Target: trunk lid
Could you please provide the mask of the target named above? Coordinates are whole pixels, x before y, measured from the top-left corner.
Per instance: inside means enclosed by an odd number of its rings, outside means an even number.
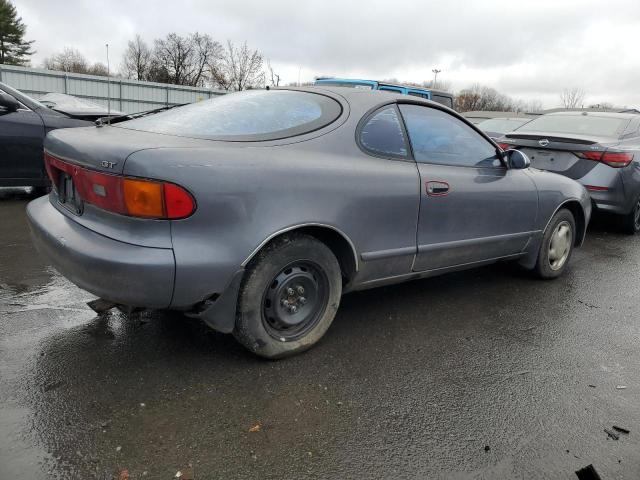
[[[109,183],[99,182],[105,189],[101,191],[94,186],[79,188],[72,176],[73,168],[79,166],[92,171],[102,173],[104,178],[123,174],[127,158],[136,151],[165,147],[181,147],[205,145],[211,146],[211,142],[136,131],[110,126],[54,130],[46,137],[44,147],[46,152],[55,159],[47,161],[50,175],[55,182],[54,189],[50,197],[53,205],[70,220],[106,237],[133,245],[158,248],[172,248],[170,221],[155,221],[123,215],[107,210],[87,200],[87,190],[108,199],[111,189]]]
[[[604,151],[619,144],[618,138],[609,137],[600,137],[577,135],[560,136],[556,134],[546,134],[542,132],[531,132],[519,134],[516,132],[505,135],[501,141],[506,141],[511,147],[519,149],[529,157],[532,167],[561,174],[577,180],[582,177],[597,165],[597,162],[578,157],[575,153],[591,151]]]
[[[48,134],[44,143],[44,150],[63,160],[97,171],[114,174],[123,174],[126,158],[134,152],[151,148],[171,147],[204,146],[211,145],[211,141],[165,135],[121,128],[114,126],[104,126],[68,129],[57,129]]]

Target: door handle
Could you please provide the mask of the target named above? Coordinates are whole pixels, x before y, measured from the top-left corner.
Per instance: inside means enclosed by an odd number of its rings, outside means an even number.
[[[450,189],[450,185],[446,182],[442,181],[428,181],[425,183],[426,187],[426,194],[429,196],[445,196],[449,193]]]

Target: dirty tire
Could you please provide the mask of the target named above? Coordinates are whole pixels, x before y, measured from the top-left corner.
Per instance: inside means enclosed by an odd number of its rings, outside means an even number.
[[[536,265],[534,271],[539,278],[548,279],[553,279],[559,277],[566,269],[570,261],[573,252],[576,235],[576,231],[575,220],[572,213],[566,209],[560,209],[552,218],[547,227],[543,235]],[[567,226],[569,229],[566,257],[550,250],[553,249],[552,240],[560,238],[559,232],[566,232]],[[558,259],[565,259],[558,265]]]
[[[342,280],[340,266],[332,251],[323,243],[311,236],[300,234],[289,234],[276,239],[260,251],[248,264],[239,295],[236,321],[233,334],[238,341],[255,354],[272,359],[283,358],[303,351],[314,345],[325,333],[331,324],[338,308],[342,291]],[[296,296],[301,285],[307,286],[300,290],[311,297],[300,305],[300,296],[294,297],[284,292],[293,290],[285,286],[296,288]],[[288,322],[297,322],[296,315],[308,320],[292,326]],[[278,312],[274,313],[272,305],[278,305]],[[291,314],[292,305],[297,305],[295,313]],[[317,288],[319,293],[314,296],[312,292]],[[285,298],[275,297],[281,293]],[[281,307],[283,301],[288,307]],[[272,300],[278,298],[278,303]]]
[[[640,195],[636,200],[633,208],[630,213],[621,217],[621,226],[624,232],[630,235],[634,235],[640,231]]]

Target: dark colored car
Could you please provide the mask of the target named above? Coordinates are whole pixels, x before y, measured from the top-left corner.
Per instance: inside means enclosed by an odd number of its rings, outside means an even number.
[[[47,133],[55,129],[77,127],[92,126],[92,122],[72,118],[68,115],[51,109],[37,101],[0,82],[0,186],[23,186],[46,187],[50,184],[43,162],[43,141]]]
[[[528,168],[528,158],[516,150],[506,152],[455,112],[435,102],[406,95],[337,87],[257,90],[231,94],[118,124],[51,132],[45,141],[46,163],[55,191],[28,204],[28,216],[36,246],[65,277],[103,299],[126,306],[178,310],[203,319],[211,328],[234,335],[249,350],[272,359],[308,349],[322,337],[334,318],[342,293],[430,276],[504,260],[514,260],[545,278],[557,278],[567,267],[574,247],[582,243],[592,208],[587,191],[578,183],[565,177]]]
[[[59,93],[49,93],[42,96],[39,100],[39,102],[54,110],[67,115],[73,118],[92,121],[95,121],[111,115],[112,117],[125,115],[123,112],[95,103],[83,98],[79,98],[71,95]]]
[[[500,139],[503,148],[517,148],[528,155],[533,167],[560,174],[578,181],[586,187],[597,210],[609,214],[615,214],[626,231],[632,234],[640,231],[640,115],[628,113],[569,111],[544,115],[534,119]]]

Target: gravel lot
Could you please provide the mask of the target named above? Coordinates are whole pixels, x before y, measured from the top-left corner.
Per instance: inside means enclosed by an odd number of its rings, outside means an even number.
[[[114,479],[125,468],[132,478],[171,479],[179,470],[198,479],[228,478],[354,478],[577,478],[574,471],[592,463],[603,479],[640,477],[640,237],[627,237],[606,224],[591,226],[584,248],[576,252],[567,275],[554,282],[538,281],[512,265],[504,264],[345,296],[334,324],[319,346],[300,356],[272,363],[250,355],[229,336],[212,332],[196,321],[171,313],[141,313],[128,318],[116,311],[98,317],[84,304],[94,297],[70,284],[38,257],[30,242],[23,208],[31,197],[24,190],[0,188],[0,479],[78,478]],[[604,430],[617,425],[631,430],[614,441]]]

